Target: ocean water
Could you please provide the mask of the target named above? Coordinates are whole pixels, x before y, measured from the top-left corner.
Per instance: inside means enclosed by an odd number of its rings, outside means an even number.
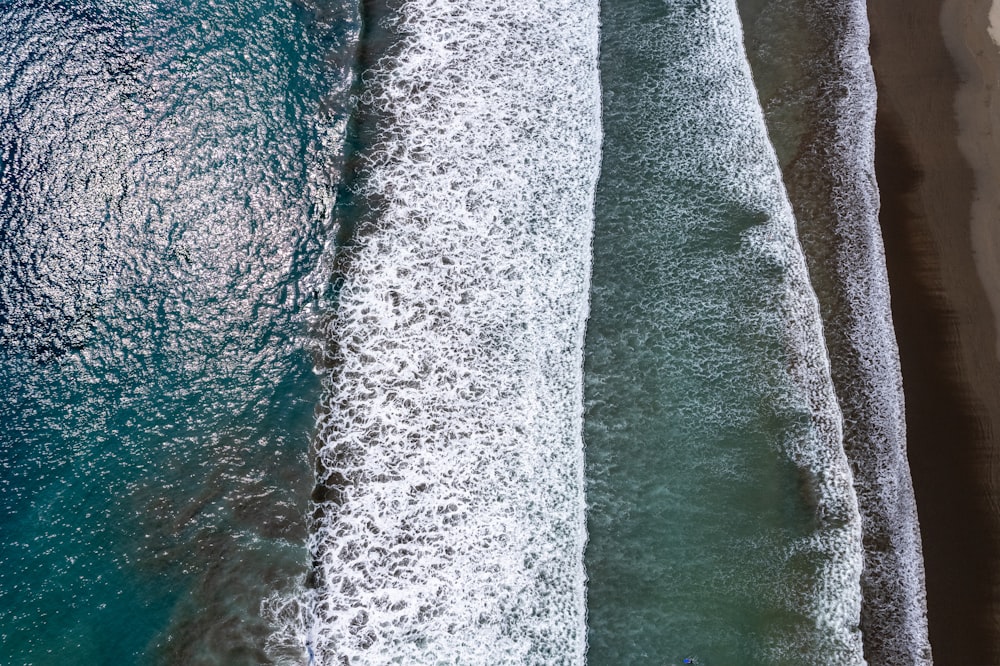
[[[308,2],[59,2],[16,0],[0,3],[0,244],[0,662],[7,664],[262,663],[270,626],[260,615],[261,599],[305,575],[306,503],[312,486],[308,447],[320,386],[307,345],[304,317],[325,296],[318,270],[331,233],[327,209],[338,174],[357,24],[355,6]]]
[[[606,2],[602,8],[602,68],[605,137],[601,181],[597,192],[591,315],[588,325],[586,371],[589,537],[587,552],[590,664],[680,664],[684,658],[707,664],[863,664],[860,629],[861,522],[841,437],[841,414],[833,392],[815,297],[809,283],[793,217],[747,63],[735,4],[727,1]]]
[[[805,105],[810,81],[782,51],[836,13],[829,2],[743,0],[739,9],[755,20],[748,61],[736,0],[374,0],[210,0],[188,3],[0,0],[0,115],[0,663],[330,664],[862,664],[875,643],[922,658],[920,560],[900,438],[875,451],[876,466],[893,474],[866,476],[862,431],[898,434],[901,403],[892,346],[882,349],[864,390],[845,399],[844,348],[865,337],[830,313],[839,289],[878,313],[869,330],[891,341],[880,247],[868,224],[875,203],[865,102],[830,115],[831,145],[861,185],[839,189],[830,200],[858,216],[812,215],[829,201],[791,168],[803,130],[823,110]],[[844,218],[865,229],[855,273],[822,272],[824,240]],[[863,12],[846,22],[856,38],[837,56],[866,101]],[[879,603],[907,611],[877,625]]]

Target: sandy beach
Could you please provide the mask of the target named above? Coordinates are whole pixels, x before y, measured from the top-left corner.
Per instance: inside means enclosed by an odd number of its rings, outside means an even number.
[[[871,0],[872,54],[879,95],[876,135],[876,171],[882,198],[881,216],[906,398],[909,456],[919,512],[926,567],[930,640],[938,664],[996,664],[1000,658],[997,594],[1000,481],[1000,365],[997,354],[996,318],[990,304],[1000,304],[1000,203],[997,196],[1000,144],[992,132],[1000,108],[993,99],[1000,70],[1000,53],[988,34],[990,0],[912,0],[904,5],[886,0]]]
[[[975,186],[971,217],[972,246],[977,268],[992,310],[996,329],[1000,331],[1000,233],[997,228],[1000,215],[1000,135],[993,129],[1000,129],[1000,8],[1000,2],[957,0],[947,0],[942,17],[942,30],[946,45],[955,63],[962,82],[957,92],[956,105],[960,149],[973,170]],[[1000,358],[1000,337],[995,342]]]

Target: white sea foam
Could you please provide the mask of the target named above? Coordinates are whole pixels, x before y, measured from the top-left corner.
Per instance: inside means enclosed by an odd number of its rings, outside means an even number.
[[[829,195],[834,217],[833,228],[825,230],[824,250],[834,257],[833,287],[837,292],[828,299],[836,311],[830,318],[837,330],[828,331],[834,351],[845,358],[835,359],[834,369],[846,422],[845,437],[855,476],[866,542],[864,583],[865,595],[864,625],[871,655],[881,663],[929,664],[932,658],[927,629],[923,558],[913,489],[907,458],[902,381],[895,333],[891,316],[889,287],[882,238],[878,219],[879,197],[874,175],[874,135],[876,108],[876,88],[868,51],[869,29],[865,1],[818,3],[826,23],[839,32],[829,62],[819,65],[836,79],[828,81],[821,108],[832,129],[814,163],[815,168],[836,174]]]
[[[562,0],[528,3],[475,0],[407,0],[397,9],[391,25],[400,42],[366,74],[362,102],[379,122],[360,193],[376,208],[351,252],[337,312],[325,333],[335,343],[318,428],[320,481],[330,487],[309,543],[317,585],[297,599],[271,603],[285,627],[275,637],[275,652],[294,651],[293,661],[333,664],[582,664],[586,643],[582,418],[582,343],[587,310],[593,206],[600,147],[600,92],[597,74],[598,3]]]

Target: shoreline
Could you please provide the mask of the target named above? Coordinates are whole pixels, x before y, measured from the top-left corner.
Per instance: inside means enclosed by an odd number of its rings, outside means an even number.
[[[862,526],[861,627],[866,661],[873,664],[930,664],[923,565],[916,508],[907,457],[902,387],[896,337],[891,319],[889,287],[878,217],[878,197],[874,174],[875,86],[868,60],[868,27],[864,0],[851,0],[833,5],[806,0],[743,0],[746,45],[773,142],[782,158],[783,177],[823,319],[830,370],[844,424],[843,447],[851,466]]]
[[[921,528],[926,571],[929,630],[933,654],[939,663],[997,663],[999,631],[995,588],[1000,565],[998,497],[1000,398],[1000,365],[996,352],[996,324],[990,301],[1000,302],[1000,269],[982,271],[981,250],[991,243],[988,226],[972,222],[975,167],[979,167],[979,178],[997,177],[997,164],[988,164],[989,146],[979,145],[987,162],[971,165],[960,146],[974,110],[956,109],[969,61],[977,69],[990,66],[991,53],[967,51],[968,63],[954,63],[952,49],[963,42],[960,28],[978,25],[987,40],[989,0],[962,3],[955,0],[914,0],[907,5],[908,20],[902,20],[898,5],[884,0],[869,3],[872,60],[878,89],[878,115],[876,125],[876,174],[883,203],[880,215],[892,294],[892,308],[900,349],[907,417],[908,448]],[[989,108],[975,112],[988,118]],[[983,283],[992,285],[992,299]]]

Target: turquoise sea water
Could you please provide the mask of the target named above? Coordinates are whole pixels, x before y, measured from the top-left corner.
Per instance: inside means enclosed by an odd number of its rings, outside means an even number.
[[[0,474],[0,661],[7,664],[260,663],[269,628],[259,616],[261,598],[304,575],[305,511],[312,483],[307,451],[319,385],[304,343],[304,317],[315,298],[312,277],[330,232],[325,209],[337,172],[356,22],[352,7],[304,2],[14,2],[0,4],[0,302]]]

